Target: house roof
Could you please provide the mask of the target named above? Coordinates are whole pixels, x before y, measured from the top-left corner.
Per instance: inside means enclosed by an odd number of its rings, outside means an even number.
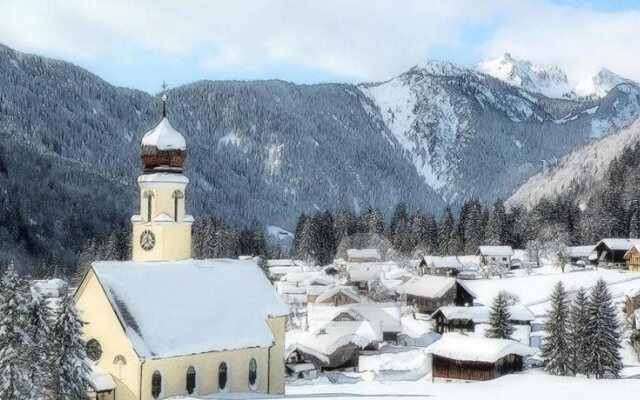
[[[302,260],[288,259],[270,259],[265,261],[268,267],[301,267],[305,265],[305,262],[301,261]]]
[[[398,287],[395,291],[400,294],[409,294],[415,296],[430,298],[438,298],[442,296],[453,287],[458,284],[464,288],[471,296],[476,297],[472,290],[463,282],[450,277],[445,277],[430,275],[423,275],[425,276],[415,278]]]
[[[357,302],[361,302],[362,298],[350,287],[337,286],[332,288],[328,289],[318,296],[315,301],[316,303],[320,303],[330,298],[339,293],[341,293]]]
[[[115,382],[112,376],[107,372],[91,362],[90,367],[91,368],[88,378],[87,376],[91,389],[96,392],[100,392],[114,390],[116,386]]]
[[[378,249],[347,249],[347,258],[366,259],[371,259],[380,260],[381,258],[380,254]]]
[[[438,309],[433,315],[440,313],[449,320],[458,319],[470,320],[476,323],[484,323],[489,322],[490,308],[486,306],[474,306],[470,307],[454,306],[445,306]],[[512,321],[533,321],[536,317],[524,306],[520,305],[517,305],[510,307],[509,312],[510,312]]]
[[[156,262],[113,261],[93,262],[92,268],[136,353],[143,358],[160,358],[199,353],[271,345],[275,338],[267,323],[268,317],[288,315],[288,309],[279,298],[267,278],[253,260],[216,259],[212,260],[191,260]]]
[[[635,245],[640,243],[640,239],[618,238],[605,238],[600,241],[595,247],[594,249],[599,247],[602,245],[606,246],[609,249],[613,251],[622,251],[622,250],[626,251],[630,249]]]
[[[478,253],[485,256],[510,256],[513,254],[513,250],[511,246],[479,246]]]
[[[589,245],[587,246],[571,246],[567,247],[567,252],[569,256],[569,257],[576,258],[588,258],[594,250],[595,246],[593,245]]]
[[[292,345],[298,348],[302,351],[312,354],[325,363],[329,362],[329,358],[337,349],[350,343],[354,344],[359,347],[365,347],[373,342],[381,341],[383,337],[381,328],[377,326],[369,321],[331,321],[314,331],[306,332],[298,337],[297,342]]]
[[[443,334],[442,338],[427,348],[428,353],[455,360],[493,363],[506,356],[513,354],[523,356],[530,355],[534,353],[533,349],[518,342],[513,340],[503,339],[493,339],[481,337],[469,336],[459,333],[449,332]]]
[[[457,256],[446,256],[442,257],[436,256],[425,256],[423,259],[427,266],[431,268],[454,268],[458,270],[463,270],[463,265],[460,261]]]
[[[630,259],[632,254],[640,252],[640,243],[636,243],[624,254],[623,258],[627,260]]]

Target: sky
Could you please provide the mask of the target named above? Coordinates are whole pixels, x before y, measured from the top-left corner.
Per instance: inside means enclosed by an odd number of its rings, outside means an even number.
[[[0,42],[17,50],[66,60],[85,68],[113,84],[157,93],[163,80],[173,87],[201,79],[280,79],[298,83],[382,81],[398,75],[425,59],[449,61],[466,66],[510,52],[513,57],[544,65],[556,65],[564,69],[573,84],[603,66],[625,77],[640,81],[640,1],[503,0],[181,0],[0,0]]]

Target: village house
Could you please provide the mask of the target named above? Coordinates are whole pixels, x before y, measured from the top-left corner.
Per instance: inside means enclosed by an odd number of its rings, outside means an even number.
[[[567,246],[566,251],[570,263],[574,266],[581,266],[583,267],[589,265],[591,261],[590,258],[594,252],[594,245],[588,246]]]
[[[631,290],[626,293],[625,298],[625,312],[627,316],[634,314],[636,310],[640,309],[640,287]]]
[[[95,261],[84,275],[74,295],[76,306],[84,322],[83,337],[87,344],[87,353],[97,368],[108,373],[115,383],[115,389],[99,399],[138,400],[151,400],[190,395],[207,395],[218,392],[280,394],[284,392],[284,370],[285,320],[290,310],[281,301],[255,260],[193,260],[191,253],[191,227],[194,220],[185,210],[185,190],[189,180],[181,172],[186,156],[186,144],[183,136],[171,126],[165,114],[159,125],[143,136],[142,143],[143,174],[137,179],[140,189],[140,214],[132,217],[132,261]]]
[[[486,306],[460,307],[461,306],[445,306],[440,308],[432,314],[432,320],[435,321],[435,331],[439,333],[452,332],[475,332],[477,324],[486,324],[489,322],[490,308]],[[535,320],[535,316],[525,307],[520,305],[511,306],[509,310],[511,316],[510,323],[517,326],[522,325],[530,325],[533,320]]]
[[[512,255],[513,255],[513,249],[509,246],[479,246],[476,254],[480,259],[480,264],[483,266],[494,264],[505,266],[510,268]]]
[[[626,262],[626,266],[629,271],[634,272],[640,272],[640,245],[635,244],[624,254],[624,259]]]
[[[607,268],[626,268],[626,264],[625,255],[634,245],[640,243],[640,240],[636,239],[618,238],[607,238],[602,240],[595,246],[594,250],[597,256],[597,263],[598,267]]]
[[[269,273],[269,276],[272,281],[277,281],[289,273],[294,272],[303,272],[303,268],[306,264],[300,260],[286,259],[274,259],[270,260],[266,260],[267,269]]]
[[[450,305],[463,306],[472,306],[476,296],[465,283],[454,278],[428,275],[425,275],[421,277],[415,278],[400,286],[397,289],[398,294],[405,297],[406,305],[411,306],[415,306],[418,312],[427,314],[431,314],[441,307]]]
[[[463,265],[460,261],[457,256],[448,256],[444,257],[432,256],[424,256],[420,262],[418,268],[418,273],[421,275],[435,275],[456,277],[463,269]]]
[[[381,275],[384,271],[397,268],[396,264],[392,262],[365,262],[361,263],[347,263],[347,284],[356,287],[359,294],[364,295],[368,294],[373,282],[381,278]]]
[[[529,347],[512,340],[504,339],[492,339],[481,337],[468,336],[461,333],[450,332],[443,334],[442,338],[429,347],[428,351],[432,356],[432,380],[449,382],[462,381],[484,381],[494,379],[515,372],[522,371],[524,363],[524,357],[532,354],[533,350]]]
[[[347,304],[359,303],[364,300],[356,293],[352,287],[337,286],[335,287],[329,288],[315,298],[315,303],[320,303],[331,304],[335,306],[339,306]]]
[[[382,260],[380,253],[377,249],[347,249],[347,257],[346,261],[352,263],[378,262]]]

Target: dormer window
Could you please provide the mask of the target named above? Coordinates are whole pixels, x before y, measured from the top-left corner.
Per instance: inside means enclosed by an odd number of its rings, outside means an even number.
[[[147,222],[151,222],[152,218],[152,201],[154,196],[153,191],[149,190],[145,190],[142,197],[147,199]]]
[[[174,221],[178,223],[178,220],[179,201],[184,198],[184,196],[183,192],[179,190],[175,190],[172,195],[172,196],[174,200]]]

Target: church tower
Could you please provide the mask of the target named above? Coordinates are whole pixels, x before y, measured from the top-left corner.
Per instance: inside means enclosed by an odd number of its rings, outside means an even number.
[[[194,218],[186,213],[185,204],[185,190],[189,180],[183,173],[183,166],[186,156],[186,142],[182,134],[174,129],[167,118],[166,104],[167,96],[163,93],[163,117],[159,124],[143,136],[141,144],[141,156],[144,167],[143,174],[138,177],[140,192],[140,214],[131,218],[133,226],[132,239],[132,261],[151,261],[182,260],[191,258],[191,226]]]

